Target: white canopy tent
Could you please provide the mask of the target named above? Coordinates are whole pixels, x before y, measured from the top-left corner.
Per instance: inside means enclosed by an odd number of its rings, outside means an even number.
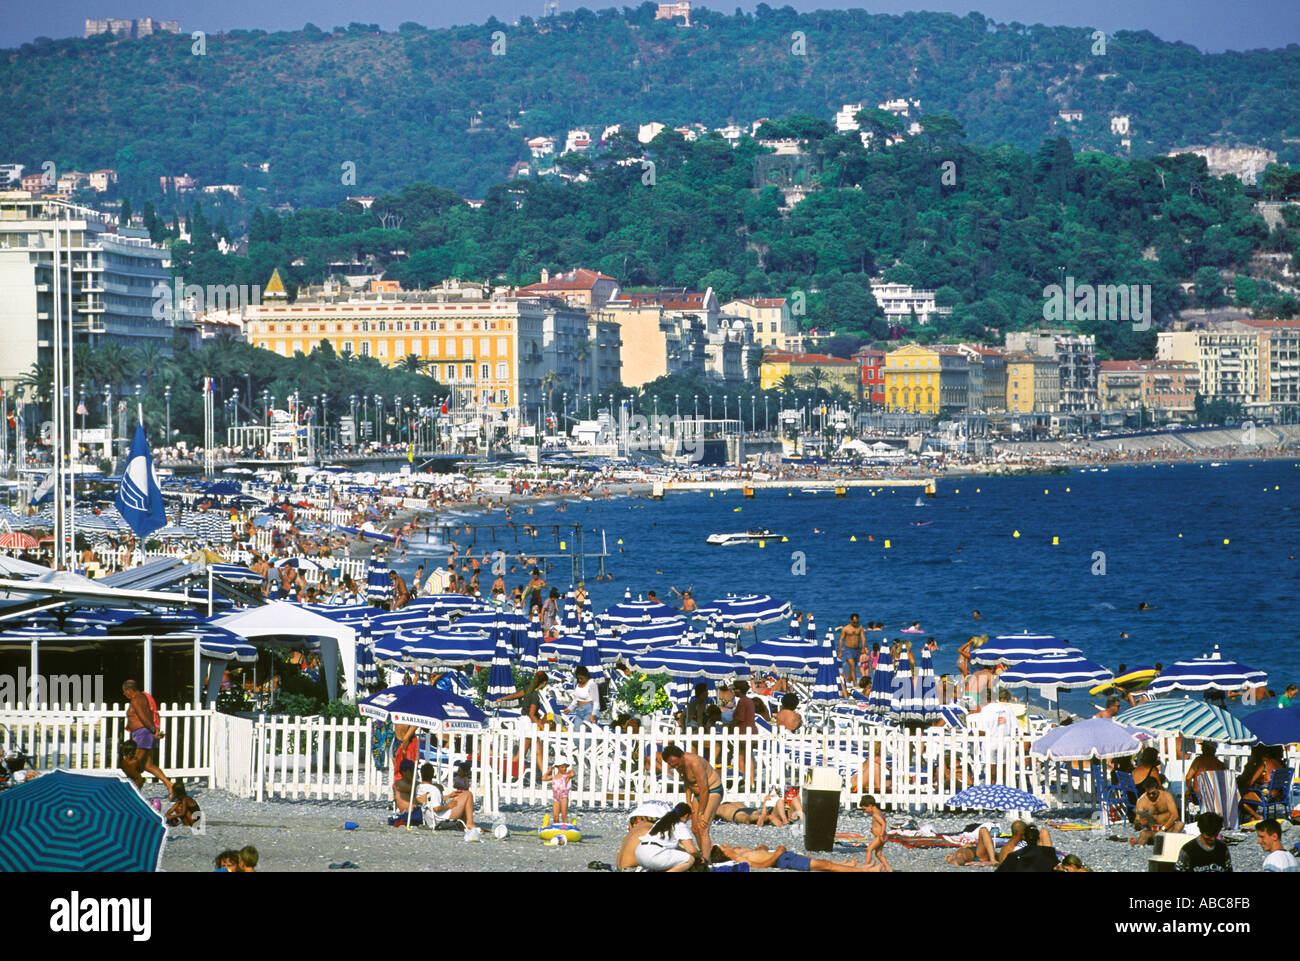
[[[346,692],[354,696],[358,694],[356,676],[356,632],[350,627],[286,601],[276,601],[260,607],[238,611],[216,619],[213,624],[231,631],[257,646],[258,641],[312,640],[320,642],[323,674],[330,698],[337,698],[337,666],[342,662]]]

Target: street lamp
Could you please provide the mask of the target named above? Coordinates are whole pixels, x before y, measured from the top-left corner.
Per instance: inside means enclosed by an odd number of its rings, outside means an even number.
[[[354,393],[349,396],[349,407],[353,425],[353,433],[354,447],[359,434],[359,425],[356,419],[356,413],[357,395]]]
[[[269,418],[270,414],[269,397],[270,399],[269,390],[270,389],[264,388],[262,392],[263,399],[264,421],[264,428],[269,429]]]
[[[708,398],[709,402],[709,418],[711,422],[713,419],[713,395],[711,391]]]
[[[674,397],[675,409],[675,418],[680,421],[680,408],[679,404],[680,400],[680,395],[675,393]]]
[[[166,385],[164,391],[166,410],[166,441],[164,446],[169,446],[171,439],[170,416],[170,401],[172,389],[171,385]]]
[[[238,427],[238,405],[239,391],[238,387],[233,387],[231,394],[231,421],[233,427]]]

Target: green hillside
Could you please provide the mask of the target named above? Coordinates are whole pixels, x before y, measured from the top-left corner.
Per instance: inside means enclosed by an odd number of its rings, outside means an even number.
[[[545,19],[431,30],[410,24],[391,34],[360,23],[328,33],[311,26],[292,34],[244,31],[208,36],[204,55],[194,55],[190,36],[43,42],[0,53],[1,160],[26,163],[33,171],[49,159],[61,170],[115,167],[122,173],[121,193],[137,202],[158,191],[159,175],[189,173],[205,184],[239,183],[260,203],[327,204],[351,194],[380,194],[422,180],[477,198],[528,154],[523,140],[583,125],[596,137],[607,123],[700,123],[712,127],[804,112],[827,120],[842,103],[904,97],[921,101],[923,112],[960,118],[972,142],[1035,149],[1046,136],[1067,135],[1076,145],[1113,153],[1121,149],[1109,126],[1112,114],[1131,117],[1133,154],[1142,156],[1196,143],[1251,144],[1278,149],[1284,161],[1296,150],[1283,137],[1300,135],[1300,49],[1207,55],[1146,33],[1116,33],[1097,56],[1091,29],[994,24],[977,14],[870,15],[860,10],[798,14],[789,8],[730,16],[697,9],[692,27],[654,19],[651,4],[632,10],[576,11]],[[1065,126],[1056,115],[1064,108],[1083,111],[1083,121]],[[346,162],[356,164],[356,184],[342,183]],[[496,30],[505,52],[492,55]]]

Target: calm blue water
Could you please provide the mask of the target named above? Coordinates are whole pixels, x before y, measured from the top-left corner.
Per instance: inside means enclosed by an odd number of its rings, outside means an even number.
[[[699,602],[730,592],[770,593],[815,614],[819,632],[846,622],[849,613],[887,624],[886,638],[915,620],[941,643],[936,669],[955,672],[957,648],[971,633],[1054,633],[1111,669],[1196,656],[1220,646],[1224,655],[1269,672],[1271,688],[1300,678],[1300,629],[1295,618],[1300,571],[1300,464],[1285,462],[1129,467],[1063,476],[942,481],[937,498],[916,506],[918,489],[852,490],[847,498],[760,490],[752,501],[739,494],[671,494],[662,502],[634,499],[570,505],[566,513],[540,507],[526,521],[570,523],[605,529],[613,552],[613,582],[587,585],[598,608],[614,603],[629,586],[634,595],[692,585]],[[727,547],[705,545],[706,534],[766,527],[788,536],[788,543]],[[541,551],[551,550],[549,530],[531,542]],[[1104,552],[1105,575],[1092,573],[1097,551]],[[557,586],[568,584],[567,567],[548,578]],[[796,552],[804,553],[804,574],[795,573]],[[1138,612],[1142,600],[1154,609]]]

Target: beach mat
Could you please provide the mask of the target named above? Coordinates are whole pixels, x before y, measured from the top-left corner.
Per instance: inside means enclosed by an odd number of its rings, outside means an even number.
[[[1095,822],[1080,820],[1048,820],[1047,824],[1050,829],[1064,831],[1077,831],[1098,829],[1099,825]]]

